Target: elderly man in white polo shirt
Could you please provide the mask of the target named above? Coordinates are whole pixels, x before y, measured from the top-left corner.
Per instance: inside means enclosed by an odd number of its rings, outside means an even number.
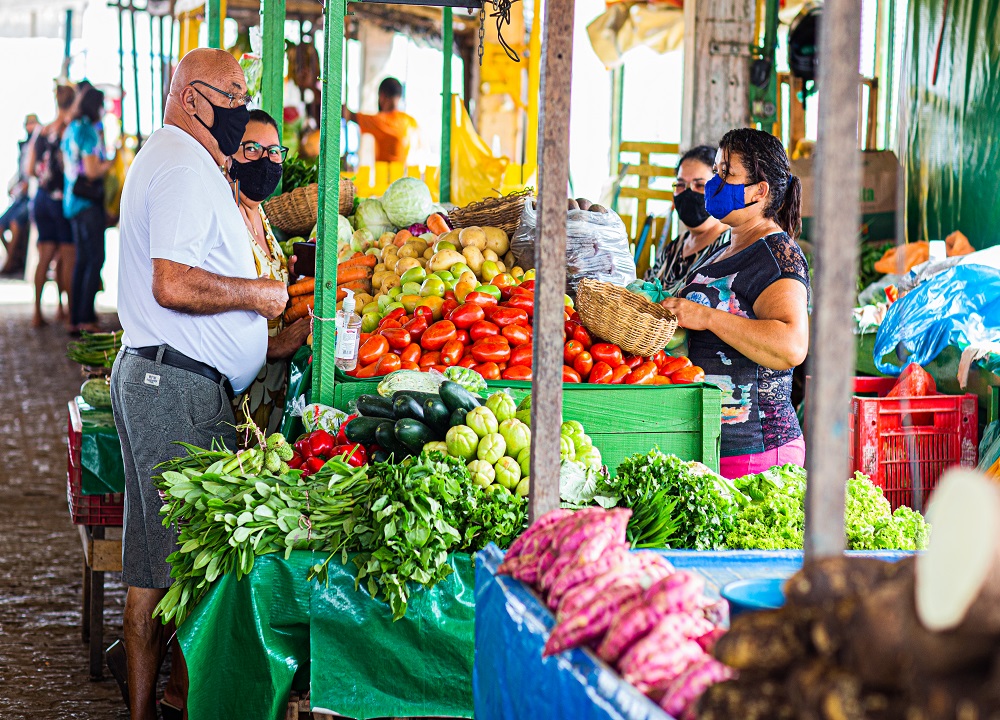
[[[128,585],[124,621],[130,707],[132,720],[155,720],[155,683],[165,651],[164,628],[151,614],[171,583],[168,557],[176,548],[176,532],[163,526],[159,512],[162,502],[151,480],[156,465],[183,452],[175,440],[206,447],[217,437],[232,448],[236,443],[231,397],[248,387],[266,360],[267,320],[280,314],[288,299],[283,283],[257,277],[253,258],[247,247],[245,226],[224,173],[225,161],[237,151],[249,117],[244,76],[235,58],[222,50],[198,49],[186,54],[175,69],[165,111],[164,127],[153,133],[137,155],[127,177],[121,203],[119,313],[124,331],[123,347],[112,372],[112,401],[125,463],[126,488],[122,580]]]

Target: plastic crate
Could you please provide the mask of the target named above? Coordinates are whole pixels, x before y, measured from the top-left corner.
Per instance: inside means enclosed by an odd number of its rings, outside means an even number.
[[[87,495],[82,493],[82,470],[81,457],[82,435],[82,422],[76,400],[69,402],[68,418],[67,499],[72,522],[79,525],[102,526],[123,526],[124,496],[121,492],[101,495]]]
[[[909,398],[853,397],[849,435],[852,470],[867,474],[875,484],[881,488],[894,510],[903,505],[922,511],[945,468],[954,466],[976,467],[978,457],[978,397],[970,394],[960,396],[942,395]]]
[[[612,474],[626,457],[636,453],[646,453],[655,446],[665,453],[674,454],[685,460],[697,460],[718,472],[721,435],[721,392],[716,386],[701,384],[646,386],[613,386],[594,384],[565,384],[563,390],[563,418],[581,422]],[[378,381],[335,384],[334,390],[334,407],[347,411],[351,402],[363,394],[377,394]],[[531,392],[531,382],[489,381],[489,392],[507,388],[518,403]]]

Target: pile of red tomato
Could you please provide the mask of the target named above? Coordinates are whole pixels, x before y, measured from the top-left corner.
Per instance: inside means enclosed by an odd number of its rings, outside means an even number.
[[[449,291],[437,315],[430,307],[417,306],[411,314],[398,307],[381,319],[374,332],[362,334],[357,368],[347,374],[360,379],[379,377],[401,369],[442,371],[451,366],[469,367],[487,380],[531,381],[532,377],[532,319],[534,308],[534,280],[498,288],[494,292],[470,292],[461,304]],[[685,358],[675,358],[661,351],[649,359],[624,354],[616,344],[597,342],[580,322],[578,314],[567,307],[565,313],[563,378],[565,382],[609,384],[665,384],[698,382],[704,379],[704,372]]]

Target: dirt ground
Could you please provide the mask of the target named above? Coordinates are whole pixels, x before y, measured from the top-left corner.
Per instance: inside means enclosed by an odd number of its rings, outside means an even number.
[[[117,686],[111,678],[100,682],[89,681],[87,648],[81,638],[82,553],[79,537],[69,518],[66,497],[66,447],[67,403],[78,391],[81,381],[80,368],[65,358],[67,335],[59,325],[33,330],[29,305],[0,305],[0,524],[3,534],[0,538],[0,719],[13,720],[24,718],[75,718],[90,720],[124,720],[129,718]],[[108,644],[120,637],[124,588],[110,572],[106,583],[105,636]]]

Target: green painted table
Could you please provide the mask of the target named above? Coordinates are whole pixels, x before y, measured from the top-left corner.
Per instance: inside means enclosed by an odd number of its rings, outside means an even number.
[[[232,574],[219,579],[178,631],[190,678],[188,709],[191,720],[246,718],[277,720],[284,718],[290,689],[309,687],[313,709],[359,718],[410,716],[473,717],[472,680],[475,610],[473,563],[470,555],[456,554],[448,557],[454,573],[431,589],[418,589],[411,596],[406,617],[393,623],[388,605],[372,599],[364,588],[355,589],[355,565],[330,562],[328,585],[306,581],[310,566],[326,557],[298,550],[287,560],[275,554],[258,557],[251,573],[238,583]]]

